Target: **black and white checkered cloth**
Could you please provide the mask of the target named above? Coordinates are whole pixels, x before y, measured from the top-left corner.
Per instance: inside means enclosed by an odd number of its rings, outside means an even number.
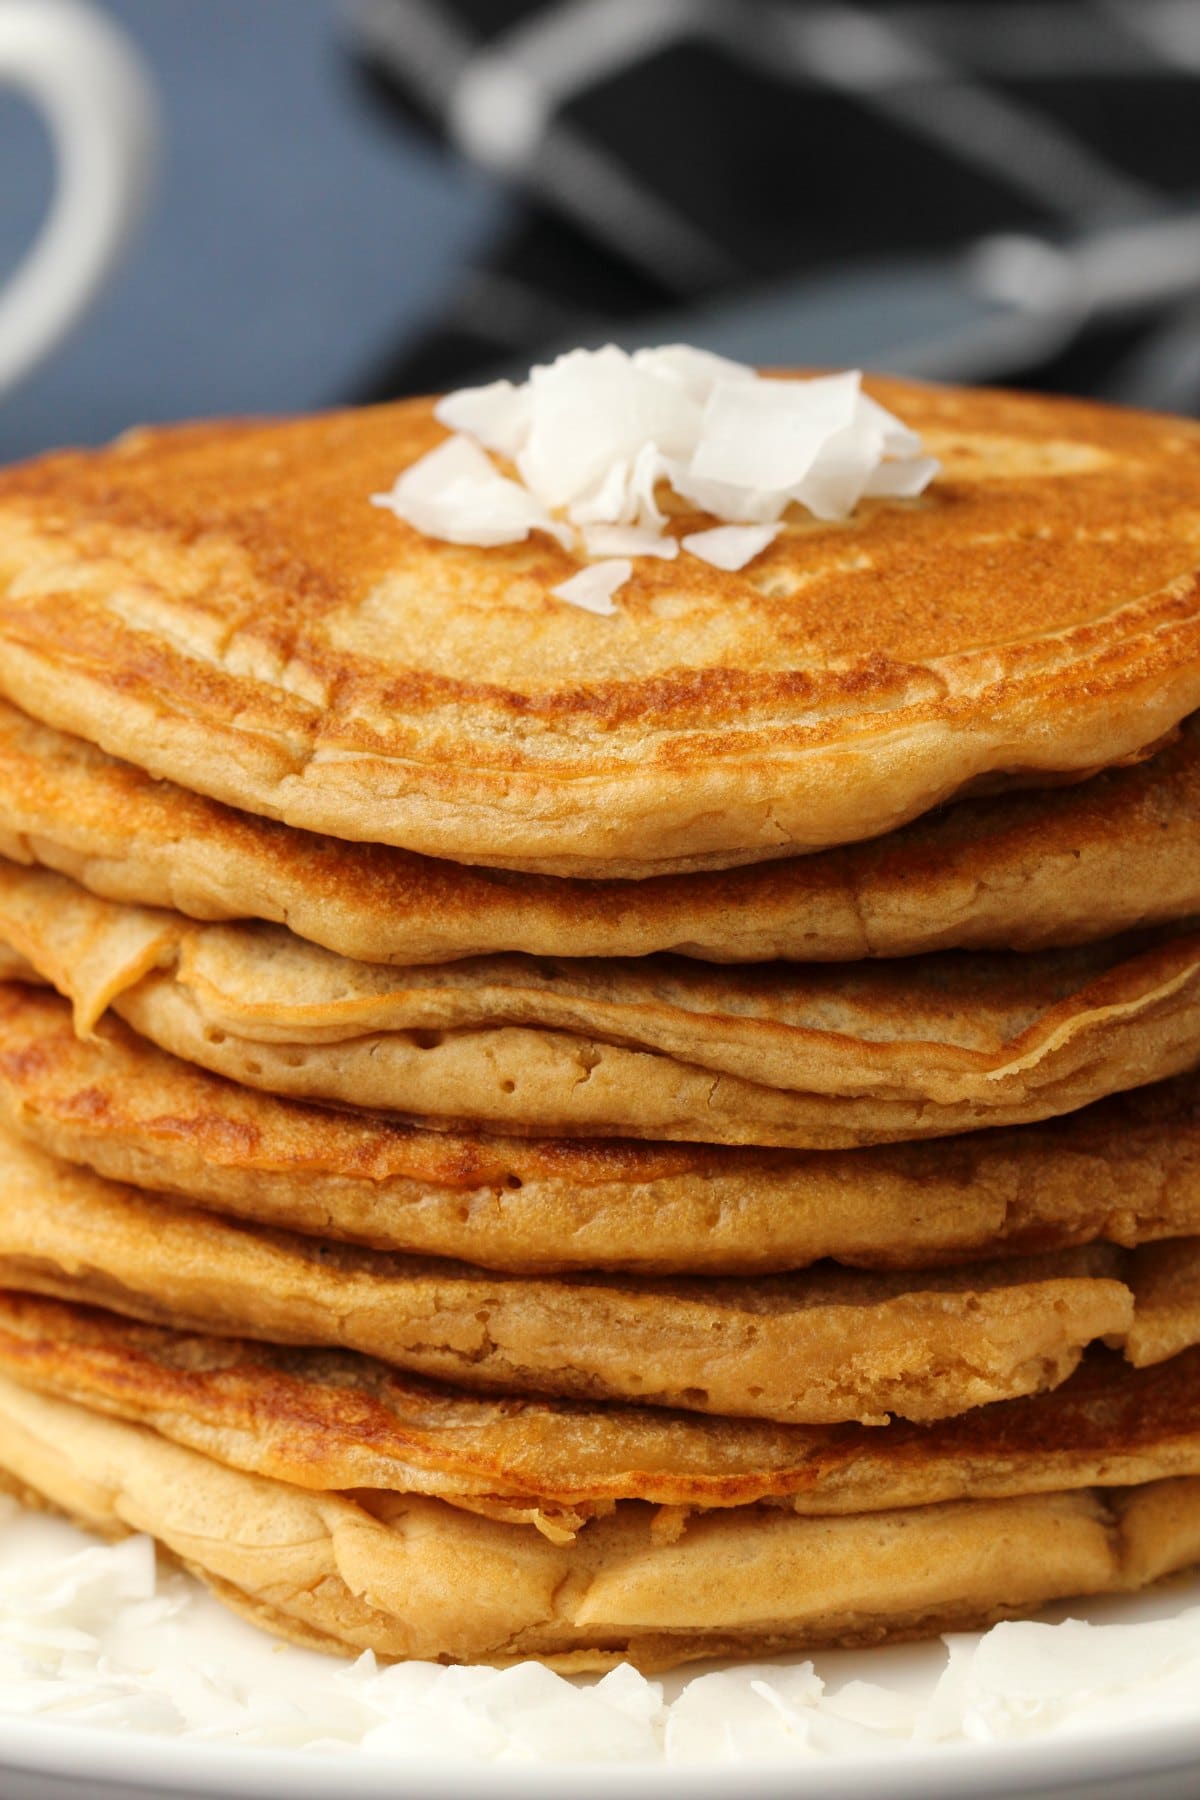
[[[1017,233],[1026,243],[1018,278],[1036,283],[1038,244],[1088,246],[1096,235],[1173,216],[1183,236],[1092,259],[1086,313],[1069,333],[1016,341],[998,376],[1200,411],[1200,0],[935,0],[861,5],[749,0],[361,0],[350,14],[362,60],[396,106],[513,193],[512,221],[420,342],[402,347],[375,385],[379,394],[447,386],[562,343],[635,335],[640,320],[687,323],[690,309],[734,306],[765,290],[787,294],[872,258],[880,320],[894,292],[889,259],[955,251]]]

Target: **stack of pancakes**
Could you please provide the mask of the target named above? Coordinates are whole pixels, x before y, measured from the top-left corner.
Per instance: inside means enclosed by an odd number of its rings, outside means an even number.
[[[876,383],[873,391],[921,433],[945,472],[918,501],[871,500],[840,525],[800,516],[742,573],[644,559],[607,619],[555,599],[573,558],[543,537],[489,551],[428,541],[367,501],[441,435],[424,402],[300,422],[136,433],[103,453],[58,455],[0,477],[0,1463],[12,1488],[104,1532],[145,1529],[238,1609],[300,1642],[404,1657],[641,1666],[937,1631],[1035,1609],[1050,1598],[1135,1587],[1200,1559],[1200,1074],[1200,687],[1200,429],[1077,404]]]

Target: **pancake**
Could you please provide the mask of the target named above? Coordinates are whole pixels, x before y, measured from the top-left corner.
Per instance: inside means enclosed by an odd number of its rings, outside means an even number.
[[[483,551],[424,538],[368,502],[444,436],[426,400],[290,422],[222,423],[130,433],[107,450],[51,455],[0,476],[0,689],[26,711],[196,792],[314,831],[475,863],[581,876],[631,876],[766,860],[890,832],[981,777],[1093,772],[1151,744],[1200,704],[1200,428],[1058,398],[936,388],[880,378],[871,391],[920,433],[945,470],[920,499],[865,501],[851,520],[825,524],[795,510],[771,548],[736,575],[696,561],[639,558],[613,618],[599,619],[552,596],[577,561],[544,537]],[[686,532],[707,520],[679,514],[671,529]]]
[[[1136,1366],[1200,1341],[1200,1238],[1171,1244],[1172,1280],[1163,1284],[1161,1262],[1142,1263],[1158,1246],[1127,1252],[1109,1244],[927,1272],[859,1272],[822,1264],[797,1274],[750,1279],[502,1276],[461,1264],[366,1251],[329,1241],[234,1223],[95,1176],[3,1136],[0,1157],[6,1204],[0,1216],[0,1285],[102,1306],[148,1322],[278,1343],[358,1350],[411,1371],[485,1390],[618,1400],[799,1423],[884,1422],[889,1414],[929,1420],[1060,1384],[1076,1367],[1089,1342],[1120,1343]]]
[[[1023,956],[956,953],[843,967],[775,964],[730,971],[665,957],[619,963],[500,957],[401,971],[339,957],[274,926],[198,924],[175,914],[102,901],[57,874],[0,863],[0,938],[74,1001],[78,1028],[86,1031],[109,1005],[159,1047],[247,1085],[292,1096],[560,1136],[613,1135],[822,1149],[933,1136],[1060,1115],[1119,1090],[1178,1074],[1200,1059],[1200,932],[1186,930]]]
[[[450,1257],[516,1273],[616,1268],[645,1272],[751,1273],[800,1267],[826,1257],[861,1266],[917,1268],[984,1255],[1029,1254],[1102,1238],[1128,1246],[1158,1238],[1200,1235],[1200,1073],[1119,1095],[1059,1120],[922,1144],[808,1153],[576,1140],[498,1138],[478,1131],[438,1132],[359,1113],[330,1111],[242,1087],[162,1053],[109,1015],[87,1041],[75,1036],[67,1003],[42,989],[0,983],[0,1121],[39,1147],[119,1181],[162,1191],[253,1221],[384,1249]]]
[[[0,1291],[0,1376],[143,1426],[234,1468],[318,1490],[366,1488],[433,1495],[491,1516],[532,1523],[554,1541],[569,1541],[589,1519],[630,1498],[684,1511],[770,1503],[811,1515],[841,1515],[963,1499],[997,1498],[1200,1474],[1200,1348],[1138,1371],[1111,1352],[1093,1349],[1075,1374],[1057,1390],[988,1407],[932,1424],[782,1426],[651,1409],[477,1395],[419,1380],[355,1353],[294,1349],[154,1328],[90,1308]]]
[[[1200,912],[1200,718],[1188,719],[1177,739],[1148,761],[1104,773],[1078,785],[966,801],[871,843],[726,872],[603,882],[481,871],[383,846],[351,844],[249,815],[151,777],[84,742],[37,723],[0,700],[0,853],[61,871],[107,899],[173,908],[199,920],[266,919],[354,960],[412,965],[501,952],[578,957],[630,957],[668,950],[714,962],[855,960],[957,947],[1029,949],[1096,939]]]
[[[735,1508],[694,1517],[674,1540],[655,1528],[660,1510],[629,1501],[562,1546],[525,1527],[476,1516],[432,1498],[373,1491],[315,1492],[236,1470],[141,1428],[0,1380],[0,1464],[12,1485],[110,1537],[145,1530],[228,1602],[266,1628],[315,1648],[441,1661],[504,1662],[534,1656],[572,1673],[627,1660],[648,1671],[707,1656],[740,1656],[937,1633],[1032,1611],[1055,1597],[1135,1589],[1200,1559],[1200,1481],[1180,1479],[999,1500],[968,1501],[846,1517],[806,1518],[775,1508]]]

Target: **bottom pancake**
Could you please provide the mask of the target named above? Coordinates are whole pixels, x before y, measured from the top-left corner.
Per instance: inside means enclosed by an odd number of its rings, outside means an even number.
[[[232,1469],[148,1431],[0,1380],[0,1465],[12,1485],[106,1535],[144,1530],[242,1612],[285,1637],[319,1648],[446,1662],[504,1662],[533,1656],[568,1671],[603,1668],[625,1659],[648,1671],[708,1656],[750,1656],[962,1629],[1033,1611],[1054,1598],[1133,1590],[1200,1559],[1200,1480],[1182,1478],[1123,1488],[963,1502],[831,1518],[749,1506],[699,1515],[680,1533],[658,1531],[659,1511],[641,1502],[624,1503],[562,1546],[525,1527],[476,1516],[433,1499],[373,1491],[315,1492]]]

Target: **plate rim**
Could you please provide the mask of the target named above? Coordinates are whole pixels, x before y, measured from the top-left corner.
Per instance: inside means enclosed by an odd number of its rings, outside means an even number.
[[[410,1760],[357,1748],[331,1752],[201,1741],[64,1723],[62,1715],[0,1720],[0,1771],[71,1781],[122,1783],[131,1795],[228,1796],[230,1800],[274,1800],[285,1790],[291,1800],[328,1800],[331,1773],[336,1772],[339,1800],[427,1800],[461,1800],[472,1793],[493,1800],[559,1800],[568,1780],[574,1800],[612,1800],[613,1795],[677,1796],[685,1787],[690,1800],[728,1800],[731,1773],[748,1800],[793,1800],[801,1779],[806,1800],[869,1800],[874,1785],[891,1800],[947,1800],[969,1792],[973,1800],[995,1800],[1031,1789],[1065,1793],[1095,1784],[1200,1770],[1200,1708],[1195,1719],[1074,1727],[1034,1739],[914,1746],[898,1742],[891,1753],[719,1763],[626,1761],[488,1762],[415,1756]]]

